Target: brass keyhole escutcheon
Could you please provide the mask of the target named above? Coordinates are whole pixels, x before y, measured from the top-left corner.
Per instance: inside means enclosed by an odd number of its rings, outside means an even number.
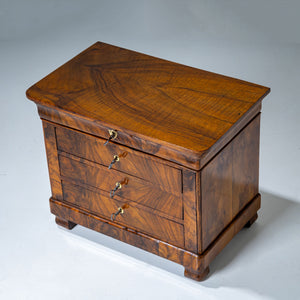
[[[119,182],[117,182],[115,188],[110,191],[110,198],[113,198],[115,194],[116,191],[121,189],[122,188],[122,184]]]
[[[108,167],[108,169],[111,169],[113,165],[114,164],[120,160],[119,156],[118,155],[114,155],[113,159]]]
[[[111,220],[114,221],[115,221],[116,218],[120,213],[121,217],[124,213],[124,210],[130,206],[128,204],[124,204],[123,206],[118,208],[118,210],[114,213],[111,214]]]
[[[110,192],[110,198],[113,198],[116,192],[121,189],[123,185],[127,185],[128,183],[128,178],[124,178],[121,182],[116,182],[114,189],[113,188]]]
[[[117,135],[118,135],[116,130],[108,130],[109,134],[109,137],[104,144],[105,147],[109,142],[111,140],[112,140],[116,139]]]
[[[122,215],[124,212],[123,208],[119,207],[117,211],[117,212],[111,214],[111,220],[114,221],[115,221],[116,217],[120,214]]]

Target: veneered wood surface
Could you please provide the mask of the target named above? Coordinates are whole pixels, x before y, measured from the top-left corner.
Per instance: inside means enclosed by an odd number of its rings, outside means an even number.
[[[191,269],[185,268],[184,275],[184,276],[197,281],[202,281],[206,278],[210,271],[209,267],[206,267],[205,269],[200,272],[201,271],[193,272],[189,270]]]
[[[88,211],[110,219],[112,213],[117,212],[118,208],[125,206],[123,215],[118,215],[114,223],[125,225],[132,229],[149,234],[162,240],[181,247],[184,247],[184,240],[183,225],[164,218],[159,216],[153,212],[143,209],[132,202],[119,199],[112,199],[102,194],[96,192],[86,187],[71,184],[63,181],[63,188],[64,200]]]
[[[256,215],[261,206],[261,195],[257,194],[239,213],[233,220],[218,236],[203,253],[202,256],[204,259],[204,263],[203,261],[204,266],[208,266],[210,263],[221,251],[238,232]]]
[[[241,228],[252,224],[256,218],[260,203],[258,189],[259,114],[263,97],[269,92],[269,88],[178,64],[98,42],[27,90],[27,97],[36,102],[43,122],[52,193],[50,206],[58,224],[69,229],[77,223],[104,233],[141,248],[184,265],[186,276],[199,280],[207,275],[209,264]],[[109,198],[109,192],[115,185],[116,181],[126,182],[113,199]],[[103,145],[110,129],[118,130],[118,137],[107,145]],[[111,214],[117,211],[118,207],[124,207],[124,214],[117,217],[115,221],[110,220]],[[107,169],[115,154],[120,157],[111,170]]]
[[[51,212],[62,219],[69,220],[73,223],[82,225],[140,248],[183,265],[186,270],[185,275],[197,280],[200,279],[202,280],[207,268],[212,261],[232,239],[256,214],[260,207],[260,195],[258,194],[236,217],[222,232],[214,241],[205,252],[201,254],[197,254],[154,238],[137,231],[133,231],[128,228],[114,222],[113,223],[96,215],[54,199],[50,199]]]
[[[63,195],[62,191],[60,174],[57,147],[55,129],[54,125],[48,122],[43,121],[43,128],[45,144],[46,152],[47,156],[48,168],[49,175],[51,187],[52,196],[56,198],[57,199],[61,200],[63,199]]]
[[[258,181],[259,167],[258,163],[259,155],[259,137],[260,115],[259,115],[238,135],[206,166],[201,170],[201,183],[202,224],[202,244],[204,250],[210,245],[218,235],[235,217],[251,199],[253,199],[258,192]]]
[[[193,269],[198,269],[199,265],[198,260],[198,255],[178,247],[162,241],[150,236],[137,231],[130,230],[130,228],[96,215],[74,206],[51,198],[50,203],[51,212],[55,215],[66,220],[71,220],[75,223],[84,226],[102,233],[122,241],[140,248],[182,264],[190,266]]]
[[[56,127],[57,145],[59,150],[93,161],[106,166],[109,166],[115,155],[118,155],[120,159],[112,167],[113,170],[118,170],[137,177],[145,179],[155,184],[160,186],[161,189],[180,196],[182,188],[181,172],[179,169],[168,166],[159,162],[156,158],[120,145],[111,142],[104,146],[105,140],[98,138],[72,130],[60,127]]]
[[[163,159],[164,164],[175,167],[175,168],[182,167],[192,168],[197,170],[201,167],[201,163],[205,164],[206,159],[200,161],[199,156],[185,149],[182,152],[182,148],[178,149],[170,148],[158,142],[159,141],[154,142],[149,139],[142,138],[138,135],[123,131],[118,131],[118,135],[114,142],[140,151]],[[109,134],[108,130],[115,127],[110,126],[106,126],[96,121],[87,118],[79,117],[72,113],[49,107],[38,105],[38,112],[42,120],[43,120],[56,125],[58,124],[81,131],[81,132],[88,133],[94,136],[108,138]],[[222,138],[222,143],[227,143],[235,134],[234,130]],[[218,148],[216,143],[214,148]],[[246,119],[242,119],[244,123]],[[236,124],[237,127],[241,125]]]
[[[201,156],[221,138],[256,103],[261,100],[269,92],[268,88],[228,77],[174,63],[103,43],[98,42],[56,70],[27,90],[27,97],[39,104],[70,112],[75,114],[100,123],[113,125],[116,129],[123,130],[128,132],[176,149],[186,149]]]
[[[188,170],[183,170],[183,195],[184,217],[184,221],[185,243],[185,248],[196,253],[201,249],[201,245],[199,243],[199,234],[201,234],[200,227],[197,222],[197,217],[199,217],[199,210],[198,212],[200,202],[199,200],[200,196],[199,183],[199,172]]]
[[[59,158],[62,180],[71,180],[77,184],[91,186],[103,190],[109,198],[110,194],[110,191],[115,188],[118,181],[123,186],[115,192],[115,199],[121,198],[124,200],[128,200],[133,201],[162,212],[170,216],[182,219],[182,195],[180,194],[176,196],[163,190],[160,187],[149,182],[116,170],[111,169],[109,170],[107,166],[103,166],[92,162],[74,157],[64,153],[60,153]]]
[[[63,227],[69,230],[73,229],[77,224],[74,223],[70,221],[68,221],[64,219],[57,216],[56,215],[55,220],[58,225]]]

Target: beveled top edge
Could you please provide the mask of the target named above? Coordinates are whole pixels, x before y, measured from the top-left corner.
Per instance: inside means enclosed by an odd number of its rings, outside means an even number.
[[[202,156],[209,152],[212,147],[219,141],[217,140],[204,150],[200,151],[196,151],[193,149],[169,142],[166,140],[161,140],[155,137],[151,136],[145,135],[137,131],[126,128],[117,124],[112,124],[102,120],[93,120],[94,122],[102,124],[108,127],[115,127],[116,129],[128,132],[128,134],[137,136],[142,138],[146,140],[150,140],[155,143],[159,144],[163,143],[165,147],[181,152],[184,151],[188,153],[192,158],[196,160],[200,160]],[[192,70],[199,71],[203,71],[208,74],[212,74],[221,78],[226,78],[233,81],[257,88],[262,90],[261,96],[253,103],[254,106],[257,102],[261,102],[264,97],[270,92],[270,88],[269,88],[242,80],[219,74],[199,69],[189,66],[148,55],[135,51],[130,50],[120,47],[114,46],[114,47],[143,55],[159,60],[177,65],[182,67],[183,66]],[[32,93],[32,89],[40,82],[44,80],[44,79],[72,61],[76,60],[79,57],[88,51],[100,45],[113,46],[99,41],[94,44],[71,59],[56,70],[55,70],[28,89],[26,93],[27,98],[33,101],[38,104],[52,108],[56,107],[55,105],[44,101],[43,97],[36,97],[36,94]],[[81,118],[85,118],[91,120],[87,115],[69,110],[61,108],[58,109],[69,113],[76,114]],[[231,131],[231,126],[227,131],[222,134],[225,136]],[[241,115],[241,119],[244,117]]]

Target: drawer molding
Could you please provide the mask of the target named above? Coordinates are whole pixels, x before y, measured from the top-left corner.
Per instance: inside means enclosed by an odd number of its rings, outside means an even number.
[[[176,223],[184,225],[184,220],[180,218],[177,218],[173,216],[171,216],[159,210],[154,210],[152,207],[141,204],[132,200],[130,201],[131,205],[143,210],[153,213],[155,212],[155,214],[163,218],[176,222]],[[107,192],[97,188],[85,184],[81,184],[69,178],[64,178],[66,177],[62,176],[61,177],[62,186],[65,183],[70,184],[76,187],[76,186],[81,187],[90,191],[98,194],[107,197]],[[129,201],[117,195],[113,198],[113,199],[121,203],[126,203]],[[63,202],[68,202],[65,200],[63,200]]]
[[[115,170],[109,170],[104,166],[76,157],[72,155],[60,152],[59,156],[61,179],[68,180],[82,186],[93,187],[106,192],[108,196],[116,181],[124,181],[125,179],[129,182],[124,186],[122,190],[115,194],[114,198],[118,197],[135,202],[161,212],[177,219],[183,219],[182,205],[182,194],[173,194],[146,180]]]
[[[164,164],[160,158],[156,158],[128,147],[111,142],[104,147],[105,139],[100,138],[71,129],[60,126],[56,126],[57,147],[59,151],[65,152],[79,157],[108,167],[116,155],[120,156],[120,160],[114,164],[112,168],[114,169],[149,181],[172,193],[180,193],[182,189],[181,174],[181,170]]]
[[[124,211],[124,215],[116,220],[114,223],[118,223],[130,228],[133,230],[137,230],[151,235],[161,239],[162,240],[178,246],[184,246],[184,228],[183,224],[178,223],[160,216],[153,210],[145,210],[144,207],[138,206],[134,203],[129,201],[120,201],[110,198],[106,195],[94,192],[86,188],[83,188],[79,186],[72,185],[67,182],[63,184],[64,201],[68,202],[72,205],[110,220],[112,214],[120,207],[126,204],[128,208]]]

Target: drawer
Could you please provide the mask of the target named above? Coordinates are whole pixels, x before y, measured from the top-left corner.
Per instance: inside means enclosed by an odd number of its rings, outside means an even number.
[[[112,199],[100,193],[98,193],[88,188],[81,187],[64,181],[62,181],[64,200],[72,204],[104,217],[105,218],[110,220],[111,214],[116,212],[120,206],[124,207],[124,213],[117,216],[114,222],[132,229],[139,231],[180,247],[184,247],[184,238],[183,225],[159,216],[149,211],[142,209],[132,202],[128,201],[124,202],[119,200]]]
[[[119,160],[113,164],[112,169],[121,171],[126,173],[149,181],[159,186],[164,190],[177,195],[181,194],[182,189],[181,170],[174,168],[162,163],[162,160],[135,150],[111,142],[104,146],[105,140],[100,138],[62,127],[57,127],[56,130],[57,144],[58,150],[63,151],[88,160],[107,166],[109,166],[116,154],[119,158]]]
[[[159,211],[167,215],[180,219],[182,219],[182,197],[175,195],[164,190],[150,182],[127,174],[116,170],[110,169],[110,170],[106,167],[86,160],[75,157],[65,153],[59,153],[59,160],[61,176],[63,180],[67,180],[80,185],[88,185],[105,191],[106,196],[110,198],[110,192],[115,188],[118,181],[121,185],[121,188],[115,191],[114,198],[122,198],[123,200],[130,200]]]

